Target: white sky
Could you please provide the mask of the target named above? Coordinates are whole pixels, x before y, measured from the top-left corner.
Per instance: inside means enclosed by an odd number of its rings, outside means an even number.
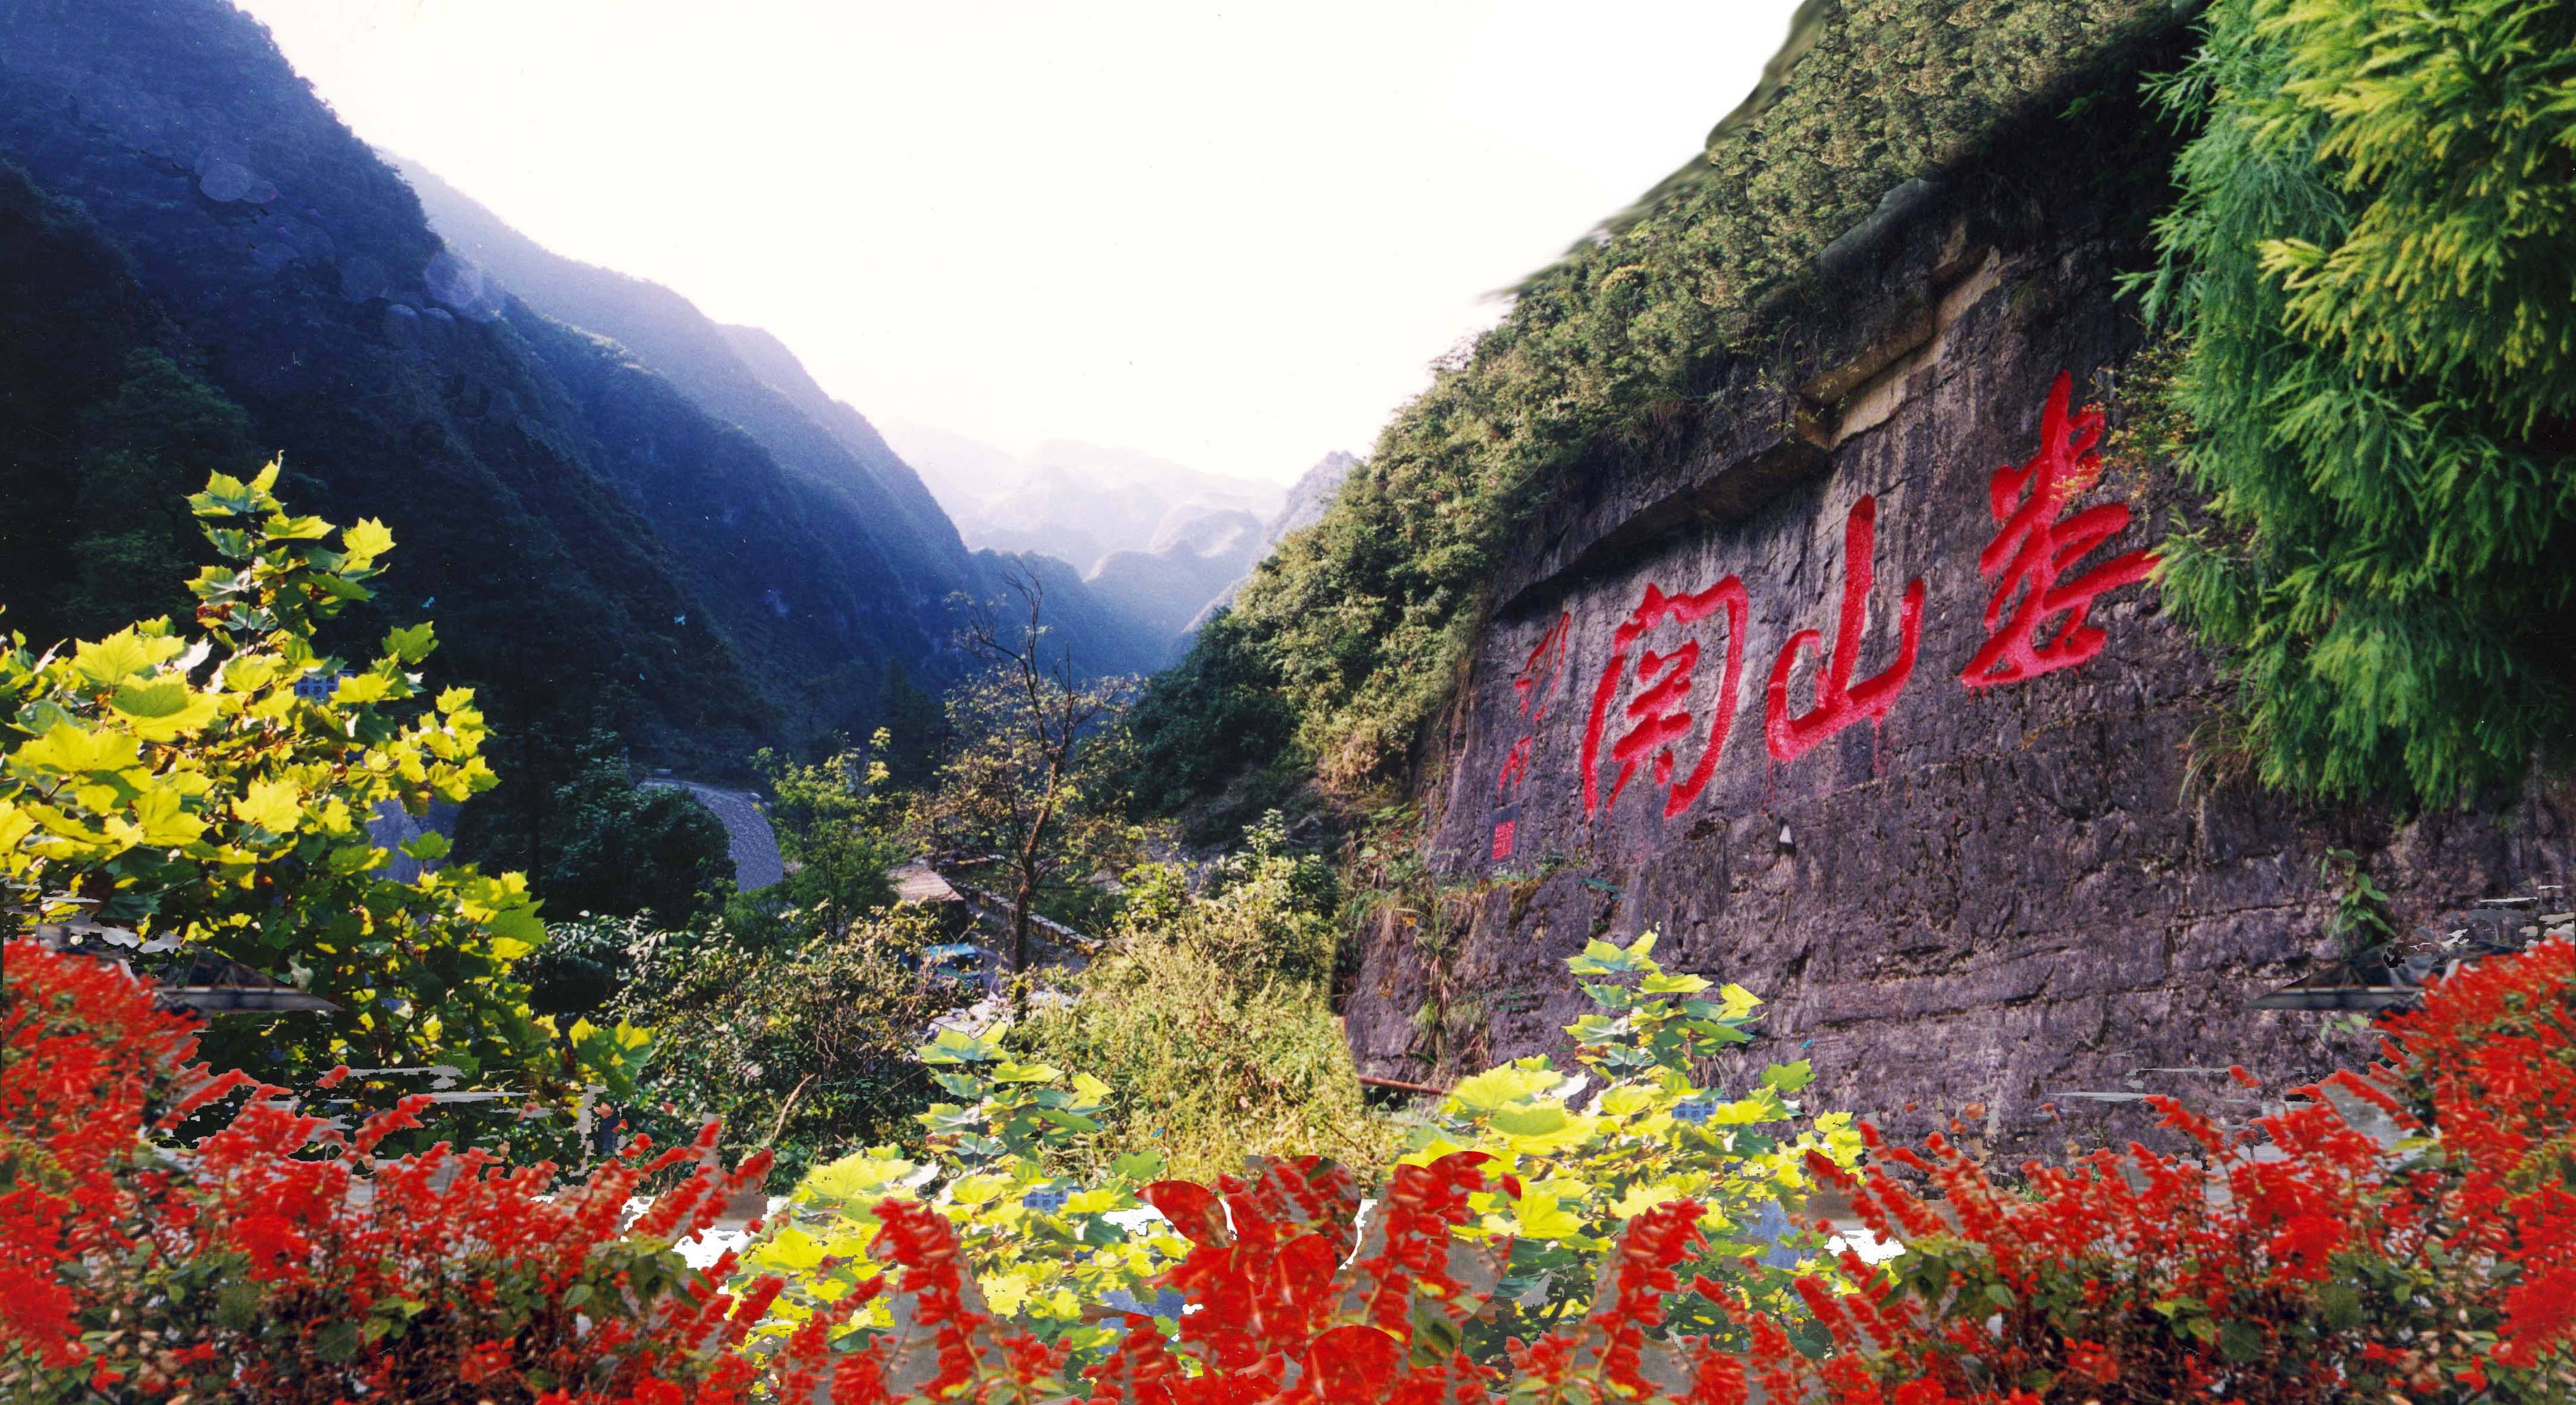
[[[1429,361],[1500,314],[1485,294],[1518,281],[1692,155],[1705,131],[1747,93],[1783,37],[1795,0],[1480,0],[1372,0],[1194,6],[1040,0],[919,0],[904,4],[774,0],[240,0],[361,138],[418,160],[556,252],[668,284],[721,320],[765,326],[794,348],[826,387],[871,416],[937,425],[1019,451],[1047,437],[1135,447],[1211,471],[1286,480],[1335,447],[1364,453],[1390,412],[1425,385]]]

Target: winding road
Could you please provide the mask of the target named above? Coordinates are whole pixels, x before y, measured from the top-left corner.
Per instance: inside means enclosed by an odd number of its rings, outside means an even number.
[[[745,892],[757,891],[784,880],[784,868],[773,831],[755,793],[725,789],[690,781],[656,778],[640,783],[646,787],[674,787],[688,790],[715,815],[727,831],[729,853],[733,861],[738,890]]]

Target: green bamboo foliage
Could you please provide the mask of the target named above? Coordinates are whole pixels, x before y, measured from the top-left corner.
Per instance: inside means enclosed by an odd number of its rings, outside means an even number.
[[[2149,284],[2148,307],[2188,335],[2174,396],[2196,429],[2185,468],[2211,494],[2209,522],[2179,533],[2166,552],[2168,596],[2237,675],[2243,756],[2266,783],[2304,793],[2454,805],[2511,786],[2570,733],[2576,483],[2568,420],[2576,384],[2576,7],[2539,0],[2467,0],[2402,6],[2369,0],[2221,0],[2208,11],[2204,49],[2161,93],[2172,110],[2201,126],[2176,165],[2180,199],[2157,227],[2164,263]]]

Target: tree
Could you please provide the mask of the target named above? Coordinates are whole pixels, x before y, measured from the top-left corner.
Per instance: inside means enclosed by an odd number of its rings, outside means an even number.
[[[2306,793],[2458,804],[2518,782],[2541,747],[2566,746],[2576,715],[2576,299],[2576,189],[2566,159],[2576,135],[2576,13],[2546,0],[2457,0],[2408,8],[2351,0],[2226,0],[2209,8],[2205,47],[2164,92],[2177,113],[2204,124],[2174,168],[2181,199],[2157,224],[2164,258],[2147,305],[2180,326],[2187,350],[2171,396],[2194,428],[2185,467],[2211,493],[2211,522],[2170,542],[2163,573],[2180,614],[2234,666],[2244,753],[2265,781]]]
[[[843,922],[795,944],[756,948],[728,939],[730,933],[657,932],[632,943],[633,973],[614,1008],[656,1032],[657,1055],[644,1080],[639,1121],[658,1140],[687,1135],[710,1117],[723,1120],[727,1149],[772,1151],[791,1177],[813,1163],[907,1136],[911,1117],[928,1106],[936,1090],[911,1052],[932,1020],[975,998],[970,988],[920,970],[919,950],[940,940],[933,914],[906,905]]]
[[[914,789],[928,784],[948,741],[946,720],[938,699],[914,684],[899,660],[888,659],[878,712],[882,721],[871,749],[886,769],[888,783],[897,788]]]
[[[86,445],[76,470],[79,479],[72,514],[74,576],[58,592],[59,616],[72,633],[109,632],[129,621],[189,607],[185,578],[206,556],[186,507],[187,489],[220,467],[252,458],[249,416],[157,350],[130,353],[124,379],[109,399],[82,412],[81,429]]]
[[[596,731],[583,749],[583,762],[571,781],[555,789],[549,815],[552,842],[540,872],[539,891],[555,911],[633,916],[649,912],[665,926],[684,926],[723,907],[734,886],[728,835],[719,819],[688,791],[676,786],[637,787],[610,734]]]
[[[905,858],[901,837],[904,803],[895,790],[886,764],[873,758],[889,751],[888,733],[882,728],[871,739],[868,757],[846,751],[812,764],[797,764],[765,751],[753,758],[771,790],[770,818],[788,873],[778,886],[780,907],[800,913],[810,934],[849,921],[895,901],[886,873]]]
[[[447,1065],[478,1081],[510,1073],[529,1099],[568,1095],[584,1081],[626,1087],[646,1041],[640,1031],[575,1028],[568,1043],[531,1016],[516,964],[545,939],[525,877],[452,865],[397,882],[366,826],[382,806],[422,813],[432,800],[459,802],[494,782],[480,754],[484,725],[469,689],[427,695],[419,668],[436,644],[428,623],[389,631],[373,664],[355,671],[316,649],[316,631],[349,603],[365,600],[393,536],[372,519],[345,529],[288,513],[274,494],[276,463],[247,483],[218,473],[189,503],[221,563],[197,577],[194,640],[163,617],[40,655],[12,634],[0,655],[0,892],[0,929],[86,917],[143,958],[173,947],[179,964],[238,962],[331,1002],[330,1012],[229,1016],[207,1032],[216,1061],[278,1077],[312,1077],[342,1062],[378,1067]],[[444,859],[446,844],[433,833],[405,847],[418,860]]]
[[[1001,866],[1010,886],[1012,970],[1026,969],[1030,920],[1042,893],[1107,850],[1123,832],[1114,798],[1115,767],[1104,740],[1133,692],[1129,679],[1081,679],[1067,650],[1047,647],[1043,586],[1032,576],[1014,571],[1007,582],[1017,601],[978,605],[959,636],[960,646],[986,668],[952,695],[949,710],[954,745],[917,809],[919,828],[937,844]]]

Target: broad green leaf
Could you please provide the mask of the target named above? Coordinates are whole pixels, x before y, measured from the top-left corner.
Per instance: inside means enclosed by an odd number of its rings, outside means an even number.
[[[1165,1158],[1159,1150],[1148,1150],[1120,1155],[1113,1158],[1111,1165],[1113,1173],[1131,1181],[1147,1183],[1163,1178],[1167,1168]]]
[[[383,651],[406,664],[416,664],[426,659],[436,646],[433,625],[426,621],[418,625],[390,630],[384,639]]]
[[[392,694],[393,681],[376,673],[346,675],[339,679],[332,696],[333,704],[345,706],[369,704],[384,701]]]
[[[1583,1221],[1580,1217],[1561,1207],[1557,1195],[1534,1189],[1514,1203],[1513,1230],[1521,1239],[1556,1240],[1582,1233]]]
[[[1449,1091],[1449,1104],[1453,1109],[1468,1112],[1487,1112],[1536,1096],[1562,1082],[1562,1076],[1552,1070],[1523,1068],[1506,1065],[1462,1080]]]
[[[279,663],[274,657],[257,654],[240,654],[227,661],[222,671],[223,684],[228,690],[239,693],[252,692],[269,684],[278,677]]]
[[[181,677],[167,676],[149,680],[132,680],[119,685],[111,702],[112,709],[146,740],[168,740],[198,730],[214,720],[219,708],[216,698],[195,693]]]
[[[94,642],[82,642],[76,645],[71,662],[74,669],[100,687],[113,685],[137,674],[150,671],[155,664],[151,649],[131,628]]]
[[[958,1064],[992,1062],[1003,1056],[998,1042],[981,1036],[966,1034],[953,1029],[941,1029],[930,1044],[919,1047],[915,1056],[926,1064]]]
[[[1790,1064],[1770,1066],[1761,1076],[1761,1082],[1783,1094],[1795,1093],[1813,1081],[1812,1060],[1802,1059]]]
[[[1571,1119],[1561,1104],[1553,1101],[1541,1101],[1531,1104],[1499,1108],[1490,1114],[1490,1122],[1498,1130],[1517,1137],[1538,1137],[1564,1129]]]
[[[1622,1220],[1629,1219],[1653,1207],[1683,1197],[1681,1192],[1664,1183],[1642,1183],[1631,1187],[1609,1207],[1611,1214]]]
[[[427,831],[402,844],[401,849],[406,855],[423,862],[433,862],[446,858],[451,851],[451,843],[445,836],[434,831]]]
[[[1017,1182],[1009,1175],[994,1173],[983,1173],[959,1177],[949,1186],[949,1196],[955,1203],[971,1207],[992,1203],[1017,1187]]]
[[[342,547],[345,568],[356,569],[366,567],[377,557],[392,549],[395,544],[392,534],[379,519],[362,519],[342,533]]]
[[[206,822],[186,810],[183,800],[173,786],[157,784],[136,797],[132,808],[144,843],[154,847],[182,847],[197,843],[203,836]]]
[[[138,768],[140,753],[136,738],[114,732],[93,732],[64,722],[49,729],[44,735],[19,747],[10,759],[10,768],[15,774],[32,775],[48,772],[72,776]]]

